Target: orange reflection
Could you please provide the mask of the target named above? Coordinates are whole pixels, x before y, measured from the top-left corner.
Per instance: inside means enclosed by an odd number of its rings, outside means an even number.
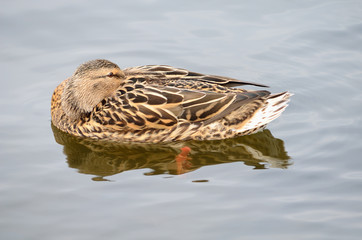
[[[176,156],[177,172],[178,176],[180,174],[186,173],[188,169],[192,166],[191,162],[188,160],[192,160],[190,159],[192,158],[188,157],[189,152],[190,154],[191,148],[186,146],[182,148],[181,147],[181,152],[180,154]]]

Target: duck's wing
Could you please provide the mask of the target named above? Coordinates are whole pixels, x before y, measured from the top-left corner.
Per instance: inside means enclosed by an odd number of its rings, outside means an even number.
[[[224,117],[234,110],[245,104],[252,102],[262,102],[270,93],[267,91],[256,91],[234,94],[197,91],[192,91],[170,87],[163,87],[157,88],[136,83],[131,85],[126,85],[119,89],[116,96],[105,100],[97,106],[92,114],[92,118],[97,122],[115,131],[127,128],[135,130],[148,129],[165,129],[174,127],[179,123],[197,123],[208,124]],[[250,110],[245,114],[254,114]]]
[[[137,78],[145,78],[153,83],[162,85],[169,81],[182,80],[197,81],[214,84],[221,85],[226,87],[230,87],[246,85],[251,85],[261,87],[269,87],[262,84],[244,81],[232,78],[214,75],[203,74],[186,70],[186,69],[172,67],[167,65],[146,65],[142,66],[127,68],[123,70],[126,75],[130,78],[134,77]]]

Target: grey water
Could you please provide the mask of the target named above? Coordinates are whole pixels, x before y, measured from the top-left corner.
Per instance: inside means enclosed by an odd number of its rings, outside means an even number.
[[[0,11],[0,71],[1,75],[0,106],[0,239],[56,239],[279,239],[361,239],[362,227],[362,0],[253,1],[178,1],[150,0],[118,1],[2,1]],[[174,145],[129,145],[105,146],[96,142],[75,139],[54,129],[50,120],[50,98],[55,87],[70,75],[81,62],[96,58],[106,58],[116,63],[122,68],[150,64],[165,64],[198,72],[227,76],[268,85],[271,92],[291,91],[294,95],[287,110],[262,132],[248,136],[220,141],[178,143]],[[185,145],[191,149],[187,159],[180,160],[180,153]]]

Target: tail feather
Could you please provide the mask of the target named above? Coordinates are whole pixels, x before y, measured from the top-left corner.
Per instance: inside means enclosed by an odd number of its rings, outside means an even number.
[[[292,94],[288,92],[284,92],[282,93],[274,94],[269,96],[267,100],[265,105],[257,111],[255,113],[249,121],[250,122],[246,123],[242,129],[242,131],[246,131],[248,130],[260,128],[270,122],[277,118],[278,118],[288,105],[289,99],[293,94]]]

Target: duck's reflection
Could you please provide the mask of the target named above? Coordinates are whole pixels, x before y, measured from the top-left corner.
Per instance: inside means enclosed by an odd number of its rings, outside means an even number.
[[[286,168],[291,164],[289,160],[290,158],[285,151],[283,141],[273,137],[269,130],[265,130],[255,134],[232,139],[213,141],[193,141],[169,144],[137,144],[127,143],[121,144],[77,138],[60,131],[52,125],[55,139],[58,143],[64,146],[64,152],[67,157],[69,167],[78,168],[80,173],[96,175],[92,180],[104,180],[103,177],[112,175],[129,170],[147,168],[152,170],[145,175],[166,174],[182,174],[209,165],[234,162],[241,162],[256,169],[277,168]]]

